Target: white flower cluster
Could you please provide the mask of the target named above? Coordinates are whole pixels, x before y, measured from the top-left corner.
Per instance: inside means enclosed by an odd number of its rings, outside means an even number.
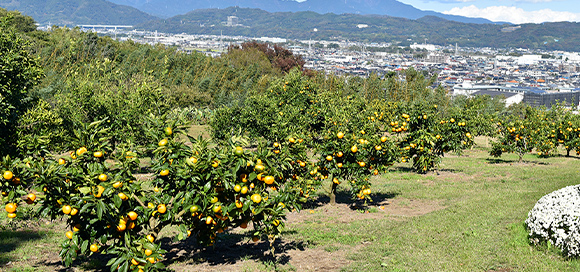
[[[563,254],[569,257],[576,257],[580,256],[580,185],[566,187],[556,191],[542,197],[528,214],[528,218],[525,222],[530,232],[530,238],[533,243],[539,243],[543,241],[549,242],[562,250]]]

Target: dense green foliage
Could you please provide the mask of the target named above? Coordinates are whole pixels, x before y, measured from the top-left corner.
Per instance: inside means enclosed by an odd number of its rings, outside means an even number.
[[[27,42],[20,37],[15,30],[9,26],[13,17],[9,16],[5,17],[0,17],[0,136],[0,154],[14,154],[17,140],[17,128],[20,117],[29,108],[33,105],[30,92],[35,84],[39,82],[43,74],[41,68],[27,49]]]

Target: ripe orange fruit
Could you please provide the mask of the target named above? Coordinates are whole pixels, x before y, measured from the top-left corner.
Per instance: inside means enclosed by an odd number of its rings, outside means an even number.
[[[161,140],[160,140],[158,144],[160,146],[166,146],[168,144],[168,140],[165,138]]]
[[[238,184],[234,186],[234,191],[236,192],[240,192],[242,187]]]
[[[99,151],[97,151],[93,153],[93,156],[97,158],[99,158],[103,157],[103,152]]]
[[[255,171],[258,172],[263,172],[265,170],[265,166],[261,164],[256,164],[254,168]]]
[[[66,162],[66,160],[62,158],[61,157],[58,161],[59,165],[64,165]]]
[[[237,208],[242,208],[243,207],[243,203],[241,201],[237,200],[236,200],[235,204]]]
[[[205,221],[207,225],[209,225],[213,223],[213,218],[210,216],[209,215],[206,219],[206,221]]]
[[[105,189],[103,186],[99,185],[97,187],[97,194],[95,194],[95,197],[99,198],[99,196],[100,198]]]
[[[128,223],[127,226],[128,229],[132,229],[136,226],[135,222],[132,222],[132,221]]]
[[[146,236],[146,239],[152,243],[153,243],[155,239],[153,235],[150,234]]]
[[[119,181],[118,181],[114,183],[113,186],[114,188],[118,188],[122,187],[123,183]]]
[[[169,170],[165,169],[161,171],[160,170],[160,175],[163,176],[167,176],[169,174]]]
[[[121,232],[125,230],[126,230],[126,225],[124,224],[119,224],[117,227],[117,231]]]
[[[166,212],[167,209],[166,208],[165,204],[159,204],[157,210],[158,212],[162,214]]]
[[[3,174],[3,178],[7,180],[11,180],[13,177],[13,173],[10,171],[5,171]]]
[[[344,137],[344,133],[340,132],[337,133],[337,138],[340,139],[342,139]]]
[[[219,161],[215,160],[216,161],[213,161],[211,165],[213,166],[211,167],[217,168],[219,165]]]
[[[146,249],[145,251],[145,255],[148,256],[149,256],[153,254],[153,251],[149,249]]]
[[[327,155],[329,156],[326,156],[326,160],[328,161],[332,161],[333,157],[331,155]]]
[[[273,176],[266,176],[263,181],[267,184],[270,185],[274,183],[275,179]]]
[[[146,259],[148,261],[153,264],[154,262],[155,264],[155,259],[152,257],[150,257]]]
[[[287,140],[291,143],[295,143],[296,142],[295,138],[291,137]]]
[[[31,201],[29,202],[34,202],[36,198],[36,195],[32,193],[31,193],[27,195],[27,200]]]
[[[251,200],[255,203],[260,203],[262,199],[262,197],[258,194],[254,194],[251,196]]]
[[[72,239],[73,237],[73,232],[71,231],[67,231],[65,234],[65,235],[68,239]]]
[[[16,217],[16,214],[14,213],[8,213],[7,216],[8,218],[12,218],[11,219]]]
[[[387,141],[389,139],[385,136],[382,136],[380,139],[382,143],[383,141],[383,143]]]
[[[98,252],[99,248],[97,244],[92,244],[90,247],[90,251],[95,252],[95,253]]]
[[[79,224],[75,224],[77,225],[73,226],[73,232],[77,232],[80,231],[81,225]]]
[[[136,212],[132,211],[131,210],[128,214],[129,219],[132,220],[136,220],[138,216],[138,214]]]
[[[376,147],[375,145],[375,150],[379,151],[383,148],[379,145],[377,145]]]
[[[16,211],[17,205],[14,203],[8,203],[7,205],[6,203],[5,210],[9,213],[14,213]]]
[[[217,214],[218,213],[220,213],[222,209],[221,206],[222,205],[217,205],[217,204],[213,206],[212,211]]]
[[[128,196],[122,192],[118,193],[119,198],[120,198],[124,201],[128,199]]]
[[[64,214],[70,214],[72,209],[70,205],[66,205],[64,206],[63,206],[62,210]]]
[[[105,182],[108,178],[106,174],[100,174],[98,177],[98,178],[101,182]]]
[[[337,163],[337,167],[340,168],[342,168],[343,164],[344,163]]]
[[[131,261],[132,264],[136,266],[139,265],[139,262],[133,258]]]
[[[351,148],[351,152],[356,153],[358,150],[357,146],[355,145],[354,144]]]
[[[171,127],[167,127],[164,129],[165,135],[169,136],[172,135],[173,132]]]
[[[240,192],[243,194],[247,194],[248,192],[248,187],[246,186],[244,186],[242,187]]]
[[[340,151],[336,153],[336,156],[340,158],[341,157],[344,155],[343,152]]]
[[[213,204],[214,203],[216,203],[220,200],[216,197],[218,196],[215,196],[211,198],[210,202]]]
[[[79,156],[84,153],[88,151],[87,150],[86,147],[82,147],[78,149],[77,148],[76,155]]]

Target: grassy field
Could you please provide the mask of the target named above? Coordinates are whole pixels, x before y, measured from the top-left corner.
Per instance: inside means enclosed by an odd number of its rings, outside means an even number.
[[[439,172],[422,175],[411,173],[405,164],[397,165],[389,172],[373,179],[373,202],[365,211],[352,203],[344,191],[339,193],[337,205],[328,205],[326,197],[322,194],[299,213],[288,214],[287,230],[277,242],[275,256],[269,255],[268,242],[250,243],[248,232],[237,229],[221,235],[221,239],[213,249],[199,249],[190,241],[179,243],[164,240],[168,247],[176,249],[167,254],[175,271],[427,271],[580,271],[580,261],[564,259],[554,250],[547,247],[538,248],[529,245],[524,220],[538,199],[548,193],[566,186],[580,183],[579,157],[557,157],[542,159],[534,155],[526,155],[524,163],[517,163],[517,155],[506,155],[500,159],[490,158],[485,148],[485,142],[480,142],[480,147],[459,156],[450,155],[444,158]],[[64,238],[64,225],[59,222],[49,222],[43,219],[21,222],[9,226],[3,218],[0,233],[0,271],[53,271],[62,269],[58,255],[60,241]],[[81,261],[77,263],[79,271],[90,270],[107,261],[104,257],[90,263]]]

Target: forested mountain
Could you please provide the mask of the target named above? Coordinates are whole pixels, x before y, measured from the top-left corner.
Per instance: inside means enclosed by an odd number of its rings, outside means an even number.
[[[460,16],[448,15],[437,12],[420,10],[410,5],[394,0],[308,0],[301,2],[290,0],[226,0],[222,1],[200,0],[110,0],[113,2],[124,5],[129,5],[151,14],[163,17],[170,17],[183,14],[192,10],[215,8],[221,9],[233,6],[245,8],[258,8],[270,12],[290,12],[311,11],[322,14],[328,13],[341,14],[368,14],[385,15],[410,19],[417,19],[426,16],[434,16],[455,21],[469,23],[492,23],[491,21],[481,18],[471,18]]]
[[[0,7],[10,10],[18,10],[24,14],[33,17],[38,23],[48,23],[60,25],[93,24],[123,24],[132,25],[146,22],[157,18],[132,7],[128,6],[118,5],[108,1],[100,0],[0,0]]]
[[[403,45],[416,42],[423,43],[427,38],[429,43],[441,45],[454,45],[480,47],[497,47],[543,48],[550,50],[559,50],[576,51],[580,42],[580,24],[567,22],[536,24],[524,24],[513,28],[509,25],[483,24],[467,24],[429,16],[414,20],[388,16],[344,14],[318,14],[314,12],[286,12],[270,13],[259,9],[237,8],[232,7],[224,9],[214,9],[196,10],[187,14],[143,24],[137,27],[152,30],[173,33],[240,35],[252,37],[260,37],[264,36],[297,39],[345,39],[372,42],[398,42]],[[227,16],[237,16],[239,26],[226,26]],[[356,27],[362,24],[369,26],[362,28]],[[318,31],[314,32],[315,27]]]

